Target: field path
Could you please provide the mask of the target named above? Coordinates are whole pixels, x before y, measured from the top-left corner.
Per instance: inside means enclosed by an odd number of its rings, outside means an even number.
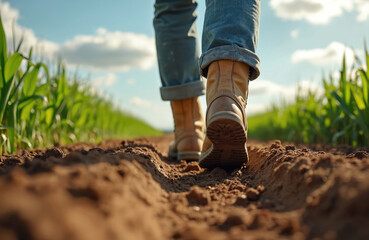
[[[33,151],[23,151],[16,155],[0,157],[0,239],[206,239],[369,239],[369,148],[358,149],[347,147],[334,148],[321,146],[298,146],[275,141],[267,143],[252,141],[248,143],[250,160],[247,165],[230,173],[218,168],[211,171],[199,167],[197,162],[173,162],[166,158],[167,147],[173,136],[167,135],[157,138],[117,141],[106,141],[97,145],[87,144],[77,144]]]

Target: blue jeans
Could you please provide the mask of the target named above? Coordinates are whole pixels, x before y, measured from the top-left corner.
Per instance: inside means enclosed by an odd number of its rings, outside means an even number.
[[[196,0],[156,0],[155,7],[154,25],[155,31],[157,54],[160,75],[162,84],[161,90],[161,96],[163,100],[179,100],[199,96],[205,94],[205,85],[200,76],[206,77],[208,66],[215,60],[225,59],[238,61],[250,65],[250,80],[256,79],[260,74],[259,70],[260,60],[255,52],[258,39],[260,11],[260,0],[206,0],[206,10],[202,41],[202,48],[203,52],[200,58],[197,36],[197,30],[195,21],[197,16],[195,11],[197,6]]]

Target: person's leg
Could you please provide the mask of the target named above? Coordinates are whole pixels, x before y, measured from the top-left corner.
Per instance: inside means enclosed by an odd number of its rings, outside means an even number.
[[[247,124],[245,110],[248,92],[248,86],[249,80],[256,79],[259,75],[259,59],[255,52],[258,38],[260,7],[260,0],[206,0],[206,9],[205,22],[203,34],[203,53],[200,59],[201,74],[207,78],[207,85],[206,98],[208,108],[206,118],[207,134],[200,159],[200,165],[207,168],[220,167],[236,167],[246,163],[248,159],[246,146],[247,134]]]
[[[195,10],[196,10],[197,4],[195,0],[156,0],[155,6],[154,24],[158,63],[162,86],[160,90],[161,94],[163,100],[179,100],[204,95],[205,91],[205,85],[201,80],[198,65],[199,50],[197,38],[197,30],[195,21],[197,17]]]
[[[162,99],[171,101],[171,104],[175,127],[175,141],[171,143],[168,155],[173,158],[188,160],[198,160],[200,155],[203,139],[203,118],[200,103],[198,96],[205,94],[205,85],[201,80],[198,65],[199,49],[197,39],[197,31],[195,22],[196,18],[196,11],[197,4],[195,0],[156,0],[155,6],[155,16],[153,21],[155,30],[157,54],[159,69],[162,85],[160,90]]]
[[[200,70],[202,75],[206,77],[207,75],[208,66],[214,61],[222,59],[227,59],[245,63],[251,67],[250,76],[250,81],[255,79],[260,75],[259,68],[260,61],[256,53],[256,48],[258,40],[260,11],[260,0],[206,0],[206,10],[204,27],[202,39],[202,49],[203,53],[200,59]]]

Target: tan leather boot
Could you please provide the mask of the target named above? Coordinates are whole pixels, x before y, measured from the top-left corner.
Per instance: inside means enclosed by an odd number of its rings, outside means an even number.
[[[187,99],[171,101],[171,104],[175,127],[174,134],[175,132],[175,140],[170,144],[169,148],[168,157],[179,160],[198,160],[201,153],[201,150],[204,138],[204,121],[199,98],[197,97]]]
[[[249,74],[249,66],[240,62],[229,60],[218,60],[210,64],[208,71],[206,99],[207,103],[206,125],[207,127],[205,140],[203,146],[202,153],[200,157],[200,167],[211,168],[219,167],[226,168],[232,168],[239,167],[248,162],[248,157],[246,145],[247,135],[247,124],[245,110],[248,92]]]

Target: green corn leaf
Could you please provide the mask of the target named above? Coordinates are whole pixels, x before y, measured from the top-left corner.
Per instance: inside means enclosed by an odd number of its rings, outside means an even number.
[[[355,120],[355,121],[360,127],[365,133],[366,131],[366,135],[369,136],[369,128],[368,130],[369,126],[368,125],[369,119],[366,119],[365,114],[363,110],[359,109],[358,112],[359,112],[358,116]]]
[[[54,120],[53,115],[54,117],[54,109],[53,107],[49,107],[45,109],[45,115],[46,113],[45,121],[47,125],[47,126],[51,126],[52,125],[54,121],[52,120]]]
[[[26,77],[24,80],[23,93],[26,97],[27,96],[33,95],[36,89],[36,87],[38,79],[38,75],[40,68],[39,64],[38,66],[37,64],[32,70]]]
[[[0,125],[0,130],[11,129],[16,129],[10,126]]]
[[[346,54],[344,54],[343,58],[342,67],[341,80],[340,78],[341,90],[343,95],[343,99],[346,105],[346,106],[350,106],[351,97],[350,92],[350,88],[349,79],[347,79],[347,75],[346,58]]]
[[[18,69],[23,59],[22,55],[19,53],[14,53],[7,61],[5,65],[5,75],[4,73],[5,79],[5,83],[7,83],[11,80]]]
[[[365,54],[366,62],[366,69],[367,67],[366,71],[368,77],[369,75],[369,51],[368,51],[366,43],[364,43]]]
[[[49,79],[49,74],[48,67],[43,63],[38,63],[39,66],[40,64],[40,68],[41,66],[44,70],[45,71],[47,80]]]
[[[27,138],[23,136],[20,136],[18,137],[21,142],[25,144],[27,144],[25,145],[29,148],[27,149],[32,149],[33,147],[33,146],[30,140]]]
[[[5,82],[3,78],[3,72],[1,67],[0,70],[1,70],[0,77],[0,94],[2,94],[2,88],[4,87],[5,83],[3,82]]]
[[[18,53],[14,53],[8,60],[5,65],[4,70],[4,74],[2,70],[2,76],[5,80],[3,81],[4,85],[2,89],[1,88],[0,105],[0,123],[2,122],[7,106],[9,99],[9,98],[12,94],[13,89],[15,84],[15,78],[13,77],[15,72],[18,68],[22,59],[21,55],[18,54]],[[5,79],[5,76],[9,77],[9,79]]]
[[[352,126],[352,124],[349,124],[349,125],[345,127],[345,128],[338,132],[333,135],[332,140],[332,144],[335,145],[337,144],[338,138],[343,136],[346,135],[346,134]]]
[[[20,141],[24,143],[25,145],[26,143],[26,145],[29,149],[33,149],[33,146],[29,139],[23,136],[19,136]]]
[[[357,146],[358,138],[358,132],[356,130],[352,130],[351,135],[351,142],[352,146],[356,147]]]
[[[0,144],[0,154],[1,156],[4,148],[4,152],[7,153],[6,145],[7,141],[7,136],[3,133],[2,135],[1,133]]]
[[[22,91],[25,96],[29,96],[35,94],[37,83],[39,79],[38,76],[40,70],[42,67],[45,71],[47,79],[49,78],[48,68],[42,63],[37,63],[30,72],[24,79],[24,84],[23,89]]]
[[[17,121],[17,104],[15,101],[14,103],[10,105],[9,110],[8,121],[8,125],[12,127],[12,128],[7,130],[7,134],[10,148],[9,151],[11,154],[15,153],[16,149],[16,139],[17,133],[16,129]]]
[[[48,96],[50,93],[50,83],[48,82],[46,83],[41,85],[37,87],[35,94],[36,92],[36,95],[43,95]]]
[[[329,86],[326,80],[324,79],[323,78],[323,83],[325,91],[327,91],[329,88]]]
[[[19,43],[18,44],[17,49],[16,47],[16,52],[19,52],[22,44],[24,40],[24,36],[22,34],[22,36]]]
[[[342,64],[342,67],[340,79],[340,86],[342,93],[344,92],[344,88],[346,84],[346,75],[347,77],[346,68],[346,58],[344,53]]]
[[[361,68],[359,71],[361,77],[362,83],[362,85],[363,99],[367,107],[369,108],[369,74],[365,74],[367,73],[363,70]]]
[[[18,89],[19,89],[24,79],[27,75],[29,70],[29,68],[27,68],[25,73],[22,74],[24,75],[21,75],[20,79],[19,79],[17,84],[12,92],[12,93],[9,98],[10,99],[12,99],[14,95],[18,93]]]
[[[27,96],[19,100],[18,109],[21,109],[26,106],[33,102],[36,102],[38,100],[44,101],[43,102],[47,100],[46,97],[47,96],[37,95],[30,95],[32,96]]]
[[[0,123],[2,122],[7,106],[9,99],[9,98],[12,93],[15,81],[14,75],[22,61],[22,57],[23,56],[18,53],[14,53],[7,61],[5,64],[4,68],[4,72],[2,71],[3,84],[4,84],[2,89],[1,87],[0,106]]]
[[[34,100],[33,102],[32,100],[28,105],[24,106],[20,109],[20,120],[25,120],[29,121],[31,119],[32,115],[31,113],[33,108],[34,108],[35,104]]]
[[[355,101],[353,101],[353,108],[357,111],[354,111],[359,113],[357,114],[355,114],[355,121],[360,127],[360,128],[366,132],[368,131],[367,122],[366,124],[365,115],[363,111],[364,109],[365,111],[365,105],[362,98],[353,92],[354,91],[351,92],[355,99]]]
[[[32,58],[33,48],[31,47],[29,51],[28,58],[28,68],[29,68],[34,64],[31,62]]]
[[[355,118],[350,111],[349,107],[346,104],[343,100],[337,93],[338,92],[334,91],[330,93],[333,95],[331,96],[335,97],[335,98],[339,103],[339,109],[340,107],[342,111],[348,116],[352,119],[354,119]]]
[[[78,119],[76,123],[76,126],[79,127],[83,126],[86,122],[88,118],[88,112],[82,112],[82,114]]]
[[[3,69],[5,68],[5,64],[7,59],[7,52],[6,37],[2,22],[1,15],[0,17],[0,68]]]
[[[363,98],[361,94],[355,93],[351,88],[351,95],[353,96],[354,100],[352,104],[358,109],[365,109],[365,97]]]

